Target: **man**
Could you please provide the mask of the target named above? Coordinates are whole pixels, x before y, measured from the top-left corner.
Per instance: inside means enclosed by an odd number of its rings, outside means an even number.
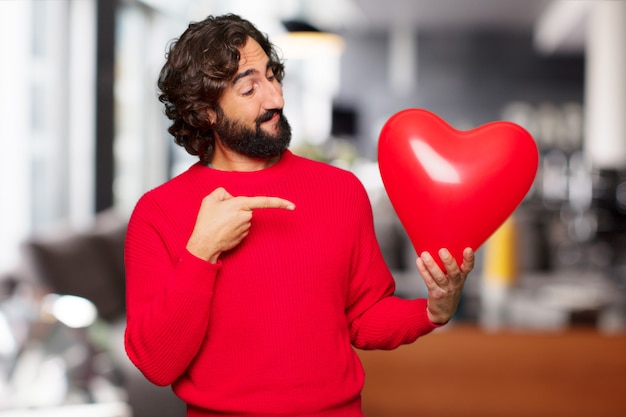
[[[160,97],[173,124],[169,129],[176,142],[200,160],[187,171],[142,196],[129,221],[126,248],[127,286],[127,327],[125,341],[129,357],[151,382],[171,386],[176,394],[187,403],[188,416],[362,416],[360,395],[365,376],[353,346],[362,349],[391,349],[414,340],[449,321],[456,311],[466,276],[473,267],[474,253],[468,248],[460,267],[445,249],[440,254],[447,270],[442,272],[429,253],[422,254],[415,262],[429,290],[428,299],[408,300],[393,297],[394,281],[384,262],[374,232],[371,207],[363,187],[352,173],[293,155],[288,149],[291,129],[282,111],[284,105],[281,83],[284,68],[268,39],[247,21],[233,14],[193,23],[171,47],[159,79]]]

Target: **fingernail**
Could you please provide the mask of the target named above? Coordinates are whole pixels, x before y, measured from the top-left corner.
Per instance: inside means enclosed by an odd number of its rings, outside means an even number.
[[[290,210],[294,210],[295,209],[295,205],[291,204],[290,204],[286,206],[286,209]]]
[[[422,255],[422,259],[425,260],[430,260],[432,259],[431,255],[427,252],[423,252]]]
[[[448,251],[449,250],[444,249],[440,249],[439,252],[439,256],[443,259],[447,259],[450,255]]]

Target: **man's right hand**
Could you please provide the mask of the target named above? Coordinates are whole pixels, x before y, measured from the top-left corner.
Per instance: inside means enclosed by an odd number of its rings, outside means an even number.
[[[247,235],[250,229],[253,210],[263,208],[280,208],[294,211],[295,205],[291,202],[282,198],[262,196],[247,197],[243,196],[233,197],[221,186],[203,198],[194,229],[187,243],[187,250],[194,255],[209,262],[216,263],[221,253],[238,245]]]

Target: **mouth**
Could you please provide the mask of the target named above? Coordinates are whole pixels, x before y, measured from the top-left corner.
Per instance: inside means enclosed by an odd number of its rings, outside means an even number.
[[[273,110],[267,112],[260,117],[257,122],[257,126],[268,122],[271,123],[275,123],[280,119],[282,112],[279,110]]]
[[[268,122],[275,122],[279,120],[281,116],[280,113],[276,112],[271,118]]]

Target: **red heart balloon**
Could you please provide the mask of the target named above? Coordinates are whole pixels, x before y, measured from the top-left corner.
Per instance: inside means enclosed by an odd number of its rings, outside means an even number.
[[[535,141],[525,129],[511,122],[492,122],[467,131],[456,130],[435,114],[422,109],[407,109],[393,115],[381,129],[378,146],[379,168],[387,194],[417,253],[430,252],[445,272],[437,254],[440,248],[447,248],[460,266],[464,247],[478,249],[516,209],[528,192],[536,175],[539,157]]]

